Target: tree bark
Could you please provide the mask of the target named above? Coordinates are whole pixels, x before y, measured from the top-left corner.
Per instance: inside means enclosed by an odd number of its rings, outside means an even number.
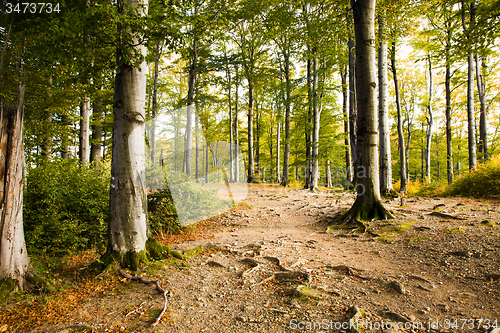
[[[407,180],[405,148],[403,126],[403,121],[401,111],[400,92],[398,79],[397,75],[396,60],[395,56],[396,54],[396,43],[394,40],[392,43],[391,60],[391,66],[393,77],[395,89],[396,100],[397,118],[398,140],[400,163],[400,193],[404,194],[407,190]]]
[[[433,117],[432,103],[433,93],[432,64],[430,55],[428,56],[429,74],[429,97],[427,109],[428,111],[428,117],[426,117],[427,123],[426,143],[425,166],[425,177],[427,182],[431,182],[431,150],[432,134],[434,118]]]
[[[283,174],[281,180],[281,186],[288,186],[289,182],[289,177],[290,143],[290,125],[291,103],[291,88],[289,51],[284,53],[285,84],[286,88],[285,113],[285,141],[283,167]]]
[[[191,175],[191,167],[192,145],[192,116],[193,110],[192,110],[194,102],[195,85],[198,55],[197,50],[197,42],[195,38],[192,45],[192,62],[190,67],[188,85],[187,105],[185,141],[184,150],[184,171],[188,177]]]
[[[358,118],[357,141],[357,165],[356,169],[357,182],[356,186],[357,198],[350,210],[342,216],[342,220],[361,224],[365,228],[362,221],[392,218],[392,214],[383,206],[380,198],[378,152],[377,114],[376,110],[377,106],[376,95],[377,84],[375,52],[375,31],[374,27],[375,15],[375,0],[352,0],[356,42],[356,82]]]
[[[281,156],[280,158],[281,146],[281,123],[278,119],[277,125],[277,129],[276,148],[276,181],[279,183],[281,181],[280,164]]]
[[[24,85],[20,83],[17,89],[17,102],[11,106],[1,107],[0,126],[0,230],[0,280],[10,280],[13,288],[25,289],[27,280],[33,275],[34,271],[30,263],[25,243],[23,224],[23,193],[25,169],[23,143]]]
[[[391,193],[395,193],[392,184],[392,165],[390,139],[390,130],[387,92],[388,88],[387,77],[387,48],[385,28],[385,22],[383,18],[379,18],[379,49],[378,64],[379,86],[379,146],[380,176],[380,190],[382,194]]]
[[[102,124],[101,126],[102,120],[102,99],[99,95],[94,101],[93,114],[92,136],[90,154],[90,162],[97,161],[101,161],[102,137]]]
[[[110,208],[108,230],[108,244],[107,253],[119,261],[123,266],[137,269],[140,263],[146,260],[146,243],[148,236],[146,213],[147,215],[147,200],[145,186],[145,141],[144,137],[145,125],[145,103],[147,66],[145,61],[140,62],[139,67],[130,65],[128,61],[123,60],[119,49],[118,56],[119,69],[115,79],[114,112],[113,141],[110,198]],[[140,4],[144,6],[142,16],[147,10],[148,0],[128,0],[128,4],[134,9],[139,9]],[[143,45],[136,45],[135,51],[145,56],[147,48]]]
[[[354,52],[355,46],[355,41],[350,39],[348,43],[349,57],[349,126],[350,144],[352,161],[353,169],[356,170],[357,160],[357,118],[356,85],[356,76],[355,74],[356,70],[355,61],[356,61]],[[356,184],[356,175],[353,171],[353,176],[352,181]]]
[[[348,97],[347,76],[347,68],[341,69],[342,94],[343,98],[342,101],[342,105],[344,117],[344,131],[345,137],[344,141],[345,147],[345,152],[346,174],[346,187],[348,190],[353,179],[352,175],[353,171],[352,168],[352,163],[350,147],[350,136],[349,119],[349,115],[347,101]]]
[[[478,55],[475,55],[476,71],[476,79],[477,83],[478,95],[480,103],[480,114],[479,137],[479,146],[480,158],[483,160],[487,160],[489,156],[488,155],[488,144],[487,121],[487,113],[485,97],[485,86],[484,77],[482,74],[481,69],[485,66],[483,61],[480,62]]]
[[[313,72],[312,87],[313,109],[313,124],[312,147],[312,180],[310,190],[314,191],[318,189],[319,171],[319,141],[320,119],[320,109],[318,103],[318,59],[315,48],[313,51],[314,58],[313,61]]]
[[[453,163],[452,133],[451,118],[451,69],[449,51],[448,46],[446,52],[445,77],[445,97],[446,131],[446,136],[447,156],[446,154],[447,162],[447,178],[448,184],[452,184],[454,176]]]
[[[474,58],[471,50],[469,50],[467,60],[468,64],[467,79],[467,109],[468,131],[468,141],[469,163],[469,169],[472,170],[476,169],[477,165],[476,143],[475,130],[474,101]],[[462,3],[462,23],[464,31],[466,31],[466,36],[469,44],[471,39],[470,34],[467,30],[467,26],[465,22],[465,8],[463,0]],[[470,4],[470,16],[469,27],[473,26],[475,19],[475,5],[474,2]]]
[[[237,64],[235,67],[235,109],[234,130],[235,142],[234,159],[235,163],[234,178],[235,182],[239,182],[239,133],[238,114],[239,96],[238,92],[239,86],[239,67]]]
[[[79,144],[79,159],[81,164],[85,164],[89,162],[90,154],[90,142],[89,138],[90,126],[90,99],[88,96],[84,96],[82,101],[80,105],[80,121]]]

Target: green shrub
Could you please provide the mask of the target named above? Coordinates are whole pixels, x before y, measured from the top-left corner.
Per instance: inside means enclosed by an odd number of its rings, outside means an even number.
[[[495,156],[485,163],[479,165],[477,170],[467,173],[458,178],[447,188],[446,193],[447,195],[456,196],[461,196],[483,198],[500,198],[500,156]]]
[[[57,160],[43,162],[38,166],[28,170],[24,196],[24,224],[27,247],[31,252],[40,253],[66,254],[76,250],[104,245],[106,240],[109,199],[109,187],[110,175],[109,168],[103,165],[80,166],[77,160]]]
[[[148,215],[150,228],[153,233],[162,232],[173,233],[181,228],[179,227],[216,215],[219,210],[227,209],[231,207],[231,202],[226,200],[222,200],[217,197],[218,190],[208,190],[193,181],[189,181],[185,176],[169,177],[170,189],[156,191],[148,195]],[[175,197],[174,201],[172,194]]]

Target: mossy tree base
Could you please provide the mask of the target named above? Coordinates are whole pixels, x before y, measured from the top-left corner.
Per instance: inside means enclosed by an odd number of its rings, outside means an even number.
[[[10,278],[5,278],[0,280],[0,301],[4,301],[8,299],[13,293],[21,289],[20,286],[24,286],[24,290],[37,292],[42,293],[47,293],[54,292],[55,288],[48,283],[44,278],[39,275],[35,273],[30,274],[25,276],[24,281],[20,281]]]
[[[146,244],[146,249],[140,252],[130,251],[124,254],[121,254],[117,252],[110,252],[109,250],[90,266],[90,269],[100,271],[114,269],[118,265],[124,268],[128,268],[135,271],[143,264],[147,263],[151,260],[161,260],[173,257],[182,260],[187,259],[187,257],[177,251],[171,250],[169,246],[161,244],[155,238],[149,238]]]
[[[366,223],[375,220],[380,220],[393,219],[394,217],[392,213],[384,206],[380,200],[375,200],[372,202],[366,202],[359,195],[352,207],[347,211],[339,215],[339,217],[330,223],[329,226],[336,225],[341,228],[352,229],[359,229],[363,232],[365,232],[367,227]]]

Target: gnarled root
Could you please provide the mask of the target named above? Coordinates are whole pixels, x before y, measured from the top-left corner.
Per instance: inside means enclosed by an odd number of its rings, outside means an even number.
[[[164,305],[162,310],[155,321],[152,325],[153,327],[157,325],[160,321],[166,310],[167,304],[167,297],[168,291],[162,288],[157,280],[147,280],[141,277],[136,276],[132,276],[126,273],[120,269],[119,272],[123,277],[131,280],[138,281],[145,284],[154,284],[157,291],[163,295],[164,299]]]

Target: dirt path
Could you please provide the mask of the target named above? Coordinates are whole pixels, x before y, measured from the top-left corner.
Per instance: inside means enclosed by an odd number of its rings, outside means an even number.
[[[370,332],[382,332],[382,322],[387,327],[401,327],[385,332],[447,332],[468,331],[486,332],[495,323],[500,324],[500,291],[499,234],[500,215],[497,202],[462,199],[421,198],[408,200],[406,207],[399,207],[399,200],[385,202],[396,214],[396,220],[373,222],[370,227],[372,233],[358,234],[342,230],[325,231],[327,222],[337,213],[350,207],[354,199],[352,195],[321,192],[313,193],[303,190],[285,190],[274,186],[256,185],[251,187],[246,203],[250,206],[221,214],[217,221],[221,227],[209,233],[210,238],[192,240],[174,246],[181,251],[204,245],[205,251],[200,255],[176,264],[157,262],[140,274],[145,277],[159,279],[161,284],[171,292],[166,316],[157,327],[150,327],[162,306],[162,299],[152,287],[125,280],[112,289],[96,294],[95,298],[81,305],[68,322],[58,326],[40,327],[35,332],[56,331],[60,332],[93,331],[158,332],[291,332],[307,328],[312,332],[348,332],[349,319],[357,312],[355,319]]]

